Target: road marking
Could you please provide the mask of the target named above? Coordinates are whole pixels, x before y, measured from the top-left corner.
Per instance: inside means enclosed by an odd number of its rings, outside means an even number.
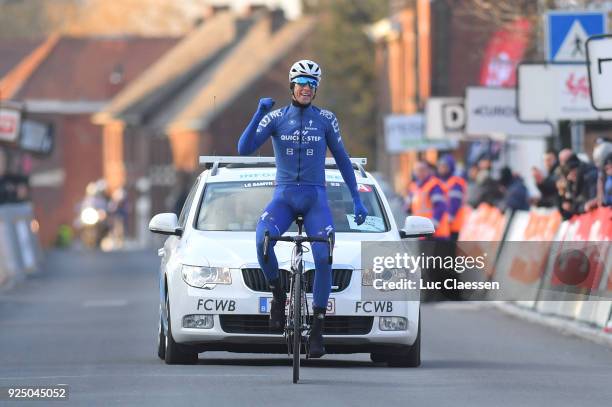
[[[127,306],[128,302],[127,300],[110,299],[108,300],[89,300],[82,303],[82,306],[86,308],[93,307],[122,307]]]

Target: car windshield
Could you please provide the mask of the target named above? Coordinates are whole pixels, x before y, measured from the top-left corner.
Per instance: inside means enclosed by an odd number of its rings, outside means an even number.
[[[252,181],[248,182],[224,182],[207,184],[197,215],[196,229],[206,231],[255,231],[257,223],[265,207],[272,198],[275,184],[271,181]],[[372,185],[364,184],[359,184],[360,196],[369,213],[365,223],[357,226],[354,221],[353,204],[349,190],[343,182],[327,182],[327,194],[336,232],[369,233],[381,233],[389,230],[387,219],[384,214],[380,199]],[[290,232],[296,232],[297,228],[293,222]]]

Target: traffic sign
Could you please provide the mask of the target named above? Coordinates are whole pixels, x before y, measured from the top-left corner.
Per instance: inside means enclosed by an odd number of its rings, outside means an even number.
[[[20,110],[12,108],[11,106],[0,106],[0,143],[14,144],[18,141],[21,122],[21,114]]]
[[[478,87],[466,87],[465,107],[467,118],[465,131],[467,135],[476,136],[502,134],[508,136],[518,136],[545,137],[551,135],[551,126],[543,124],[529,124],[520,122],[517,117],[516,100],[516,90],[512,88]]]
[[[594,109],[599,110],[612,110],[612,94],[610,86],[612,83],[612,35],[605,35],[592,37],[588,40],[586,45],[588,61],[588,73],[589,78],[591,103]]]
[[[561,120],[579,121],[590,120],[612,120],[612,112],[599,112],[591,106],[589,94],[589,82],[586,64],[566,63],[539,64],[533,63],[524,63],[519,66],[517,75],[518,81],[517,107],[519,120],[525,122],[543,122],[554,123]]]
[[[573,11],[565,12],[553,11],[547,13],[546,20],[546,38],[547,60],[554,62],[582,62],[586,61],[586,42],[590,36],[603,34],[606,32],[607,22],[606,14],[602,12],[582,11]]]
[[[391,154],[402,153],[408,151],[424,151],[429,149],[448,150],[456,148],[458,143],[454,140],[429,140],[424,137],[425,129],[425,119],[423,114],[417,113],[418,114],[406,115],[394,114],[386,116],[384,120],[385,142],[387,152]]]
[[[428,99],[425,110],[426,122],[426,127],[425,136],[429,139],[458,139],[463,136],[465,124],[465,118],[464,99],[457,97],[433,97]]]

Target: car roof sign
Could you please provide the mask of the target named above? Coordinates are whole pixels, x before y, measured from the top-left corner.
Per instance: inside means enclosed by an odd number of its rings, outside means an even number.
[[[274,157],[254,157],[232,156],[199,156],[199,164],[211,169],[211,176],[215,176],[220,166],[234,165],[239,166],[266,166],[275,167],[276,162]],[[367,177],[363,166],[367,164],[367,158],[349,158],[354,168],[359,171],[362,177]],[[325,161],[325,166],[337,166],[334,158],[328,157]]]

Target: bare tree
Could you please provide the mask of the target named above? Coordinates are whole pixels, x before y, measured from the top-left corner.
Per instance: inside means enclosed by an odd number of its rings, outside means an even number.
[[[502,27],[514,21],[518,18],[527,18],[537,25],[540,8],[547,9],[547,3],[553,3],[553,0],[499,0],[495,1],[487,0],[466,0],[466,7],[460,7],[457,12],[458,17],[471,17],[482,21],[486,21],[497,27]],[[472,25],[470,29],[477,29],[478,27]],[[467,19],[467,20],[471,25],[473,20]]]
[[[472,32],[477,33],[480,26],[473,21],[485,21],[499,28],[511,29],[511,23],[519,18],[528,19],[531,23],[531,45],[527,52],[528,58],[542,58],[542,40],[544,33],[544,16],[547,10],[574,10],[578,9],[599,10],[608,12],[612,11],[612,0],[606,0],[488,0],[446,0],[455,4],[462,1],[466,7],[459,7],[456,16],[469,18],[458,18],[458,23],[467,25]]]

